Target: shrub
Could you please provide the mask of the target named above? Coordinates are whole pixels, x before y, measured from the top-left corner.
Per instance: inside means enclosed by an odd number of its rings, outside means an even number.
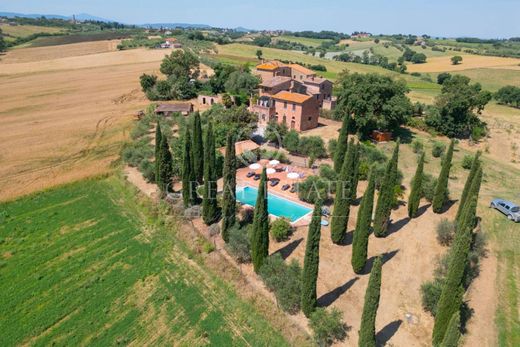
[[[432,281],[426,282],[421,285],[421,289],[422,305],[424,310],[431,313],[435,318],[437,308],[437,304],[440,298],[442,290],[443,282],[438,279]]]
[[[259,273],[267,288],[274,293],[278,304],[283,310],[291,314],[295,314],[300,310],[301,290],[301,281],[302,271],[298,262],[294,260],[287,264],[285,262],[279,254],[274,254],[266,259],[263,265],[260,269]]]
[[[337,176],[338,176],[336,172],[330,165],[326,164],[322,164],[321,166],[320,164],[319,173],[320,177],[324,179],[325,180],[333,182],[337,180]]]
[[[284,218],[277,218],[270,226],[270,232],[272,237],[278,242],[284,241],[287,240],[292,231],[292,227],[288,219]]]
[[[329,183],[317,176],[310,176],[302,182],[297,184],[297,188],[299,199],[306,202],[314,204],[319,198],[323,201],[328,200]]]
[[[155,167],[154,163],[153,163],[148,160],[143,160],[139,165],[139,170],[143,175],[147,182],[155,182]]]
[[[425,173],[423,177],[422,195],[428,202],[432,202],[434,197],[435,189],[437,182],[437,178],[429,174]],[[446,199],[445,201],[449,199],[449,195],[450,195],[449,189],[447,189],[446,192]]]
[[[470,155],[465,155],[463,158],[461,165],[462,167],[463,168],[467,170],[471,169],[474,157]]]
[[[477,141],[478,141],[487,135],[487,131],[485,126],[476,126],[472,128],[471,132],[471,136],[472,140]]]
[[[444,154],[445,150],[446,147],[444,143],[435,141],[432,148],[432,156],[436,158],[438,158],[442,156]]]
[[[246,206],[245,206],[240,209],[240,223],[243,225],[251,224],[253,222],[254,214],[254,209]]]
[[[226,245],[226,248],[232,257],[239,263],[247,263],[251,262],[250,245],[250,238],[248,234],[248,228],[242,228],[237,224],[229,229],[229,241]]]
[[[342,314],[338,309],[334,308],[329,312],[324,308],[318,308],[310,315],[310,326],[314,333],[313,335],[314,339],[318,346],[327,346],[331,345],[336,341],[343,341],[347,335],[348,328],[342,320]]]
[[[455,223],[444,218],[438,223],[436,227],[437,239],[440,244],[444,246],[449,246],[453,240],[453,239],[455,235]]]
[[[411,144],[412,150],[415,153],[422,153],[422,152],[424,149],[424,145],[422,141],[418,139],[414,139]]]

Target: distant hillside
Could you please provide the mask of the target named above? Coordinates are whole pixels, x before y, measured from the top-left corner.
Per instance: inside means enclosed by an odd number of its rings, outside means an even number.
[[[205,24],[200,24],[180,23],[149,23],[140,25],[142,27],[156,29],[165,28],[169,29],[180,28],[188,29],[186,28],[201,29],[210,29],[213,27],[212,26]]]
[[[49,19],[56,19],[69,20],[73,18],[73,15],[67,16],[51,14],[29,14],[10,12],[0,12],[0,17],[5,17],[12,18],[16,17],[29,18],[36,18],[45,17]],[[84,13],[74,15],[77,20],[85,21],[89,20],[93,21],[110,22],[116,22],[113,20],[105,19],[103,18]]]

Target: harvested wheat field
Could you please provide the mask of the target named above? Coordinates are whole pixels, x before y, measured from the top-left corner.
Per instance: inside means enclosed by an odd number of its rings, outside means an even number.
[[[157,72],[161,59],[170,51],[137,49],[130,51],[110,51],[115,41],[76,44],[53,47],[19,49],[8,53],[0,63],[0,118],[2,122],[2,131],[0,135],[0,200],[7,200],[26,193],[74,180],[105,172],[110,169],[110,163],[117,158],[134,114],[149,104],[140,89],[138,77],[145,72]]]
[[[407,67],[409,72],[433,72],[456,71],[466,70],[469,69],[497,67],[506,68],[512,67],[514,68],[520,65],[520,59],[486,56],[457,54],[457,52],[453,52],[453,56],[458,55],[462,56],[463,60],[461,64],[455,65],[451,64],[451,56],[441,56],[428,58],[426,63],[422,64],[408,64]]]

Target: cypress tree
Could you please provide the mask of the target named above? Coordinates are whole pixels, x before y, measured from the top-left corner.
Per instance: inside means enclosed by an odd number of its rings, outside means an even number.
[[[464,292],[463,284],[466,273],[466,268],[468,264],[468,257],[473,237],[473,230],[475,223],[477,205],[482,176],[482,168],[479,167],[476,173],[468,193],[466,202],[457,225],[457,230],[450,253],[447,276],[438,302],[433,333],[433,345],[436,346],[440,344],[446,335],[450,320],[455,313],[459,311],[462,303],[462,299]]]
[[[168,189],[172,179],[173,173],[173,162],[172,155],[170,151],[168,142],[166,136],[162,136],[159,151],[159,176],[158,183],[160,190],[164,193],[166,193]]]
[[[432,208],[435,213],[441,213],[447,197],[448,185],[449,176],[453,154],[454,146],[454,140],[452,140],[447,153],[443,160],[441,170],[437,182],[432,203]]]
[[[360,144],[358,142],[355,147],[354,154],[354,158],[351,165],[351,169],[350,174],[349,173],[351,184],[350,183],[350,188],[351,196],[350,194],[351,202],[353,202],[357,197],[357,190],[359,179],[360,148]]]
[[[440,346],[443,347],[457,347],[460,337],[460,312],[455,312],[451,318],[447,329],[444,337]]]
[[[347,115],[343,117],[342,127],[338,136],[337,146],[335,151],[334,160],[334,170],[338,173],[340,173],[344,159],[346,153],[348,148],[348,134],[350,126],[350,117],[351,116]]]
[[[391,212],[395,186],[397,182],[398,167],[399,139],[395,145],[392,157],[387,164],[384,176],[381,185],[376,208],[374,220],[374,235],[377,237],[385,237]]]
[[[349,218],[351,199],[351,189],[352,181],[349,174],[351,169],[354,165],[356,147],[354,144],[353,139],[351,139],[348,149],[336,186],[336,193],[331,221],[331,238],[333,242],[337,244],[341,242],[345,236]]]
[[[423,172],[425,157],[425,153],[423,152],[420,158],[414,177],[412,181],[412,185],[410,194],[408,202],[408,214],[409,218],[413,218],[416,216],[420,202],[422,194],[422,190]]]
[[[321,234],[321,209],[322,203],[319,201],[315,204],[311,222],[309,226],[307,239],[302,277],[301,307],[304,314],[308,317],[315,309],[317,305],[317,295],[316,291],[319,265],[319,246]]]
[[[267,180],[266,169],[263,168],[255,207],[252,231],[251,254],[253,264],[255,273],[258,273],[263,264],[265,259],[268,255],[269,247],[269,223],[267,195]]]
[[[217,192],[216,171],[216,162],[215,143],[213,129],[213,125],[211,121],[209,121],[206,133],[206,141],[204,147],[204,184],[203,207],[203,219],[206,225],[210,225],[216,222],[218,219]]]
[[[368,185],[361,202],[358,212],[355,231],[353,237],[352,255],[351,262],[353,270],[357,274],[361,273],[366,263],[371,221],[372,221],[373,206],[374,202],[375,182],[375,175],[372,168],[369,175]]]
[[[378,256],[375,260],[371,271],[368,286],[366,292],[359,334],[358,346],[363,347],[375,347],[376,343],[375,324],[377,312],[379,304],[381,282],[382,260],[381,256]]]
[[[465,183],[465,184],[461,197],[455,220],[458,221],[462,212],[464,206],[474,177],[477,171],[480,166],[480,160],[479,160],[481,153],[482,152],[478,151],[475,156],[473,160],[470,172]]]
[[[190,132],[187,127],[184,139],[184,150],[182,174],[182,192],[183,200],[185,208],[186,208],[197,203],[196,181],[192,165],[193,163],[191,158],[192,154],[191,148],[192,142]]]
[[[199,112],[195,112],[193,122],[193,137],[192,154],[193,168],[195,175],[196,181],[200,184],[202,184],[203,180],[204,165],[203,160],[204,160],[203,153],[203,136],[202,131],[201,120]]]
[[[160,145],[162,137],[162,132],[161,130],[159,121],[157,121],[155,137],[155,181],[159,183],[159,177],[160,149]]]
[[[225,242],[229,242],[229,229],[236,223],[236,159],[234,137],[233,133],[231,131],[226,138],[226,149],[224,166],[223,171],[224,190],[223,193],[223,210],[222,233],[222,237]]]

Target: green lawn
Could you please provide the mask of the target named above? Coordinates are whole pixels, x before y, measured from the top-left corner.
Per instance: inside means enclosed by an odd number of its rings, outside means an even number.
[[[151,213],[147,204],[137,198],[134,191],[118,178],[112,177],[107,179],[87,180],[33,195],[0,205],[0,317],[0,346],[22,345],[87,345],[110,346],[123,344],[197,346],[207,345],[222,346],[282,346],[288,344],[251,305],[239,299],[230,286],[192,260],[183,244],[175,236],[176,229],[173,224],[161,223]]]
[[[432,94],[436,95],[440,90],[440,86],[435,83],[425,81],[420,78],[412,76],[408,74],[400,74],[377,66],[351,63],[340,62],[308,55],[298,52],[264,47],[262,50],[264,59],[274,59],[287,60],[315,65],[320,64],[326,66],[328,72],[319,72],[317,73],[333,81],[337,79],[339,73],[345,70],[352,72],[367,73],[378,73],[407,81],[409,87],[416,94],[425,98],[430,98]],[[249,63],[253,65],[259,62],[256,56],[257,46],[234,43],[236,44],[221,45],[217,46],[218,55],[207,55],[210,57],[226,63],[237,64]]]
[[[322,42],[330,41],[331,40],[313,38],[299,37],[288,35],[283,35],[275,38],[278,39],[293,42],[305,45],[311,47],[316,47],[320,46]]]

